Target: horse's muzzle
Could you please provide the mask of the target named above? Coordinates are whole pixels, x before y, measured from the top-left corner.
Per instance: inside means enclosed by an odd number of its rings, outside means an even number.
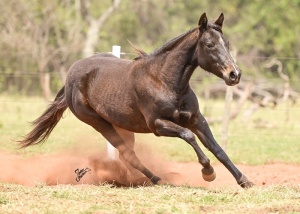
[[[233,86],[239,83],[242,73],[241,71],[233,70],[231,71],[230,71],[228,75],[224,75],[223,79],[224,79],[227,85],[232,86]]]

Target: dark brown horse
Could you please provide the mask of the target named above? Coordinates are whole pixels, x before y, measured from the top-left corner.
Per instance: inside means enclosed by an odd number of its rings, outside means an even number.
[[[222,32],[222,28],[224,17],[222,13],[215,22],[208,22],[205,12],[200,19],[197,27],[171,40],[150,55],[139,50],[140,56],[133,60],[125,60],[117,58],[109,54],[99,54],[75,62],[69,70],[65,85],[58,93],[54,101],[41,116],[34,121],[35,128],[20,142],[22,147],[41,143],[46,140],[66,109],[69,108],[78,119],[91,126],[100,133],[119,151],[120,157],[125,164],[131,168],[137,169],[155,184],[165,183],[145,167],[140,161],[133,150],[134,140],[134,133],[153,133],[158,136],[178,137],[186,141],[196,152],[199,162],[203,167],[202,172],[203,178],[207,181],[215,180],[215,172],[208,159],[196,142],[195,135],[199,138],[203,145],[217,157],[231,173],[239,185],[247,189],[253,185],[235,166],[215,140],[206,121],[200,112],[197,98],[190,86],[189,81],[195,69],[199,66],[223,79],[227,85],[233,86],[239,83],[241,72],[229,53],[228,46]]]

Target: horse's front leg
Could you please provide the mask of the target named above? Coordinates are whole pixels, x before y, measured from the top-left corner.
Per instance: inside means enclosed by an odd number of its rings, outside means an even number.
[[[154,123],[155,127],[154,133],[160,136],[177,137],[178,137],[184,140],[192,146],[192,147],[195,151],[197,155],[199,163],[203,166],[202,172],[202,176],[204,180],[209,181],[209,182],[214,180],[216,176],[214,170],[210,164],[210,161],[198,145],[193,132],[187,128],[182,127],[176,124],[171,121],[161,119],[157,119]]]
[[[201,113],[199,112],[197,120],[196,119],[197,122],[192,129],[192,130],[198,137],[205,147],[207,147],[224,166],[229,170],[236,180],[239,185],[244,188],[249,188],[253,186],[254,184],[248,180],[246,176],[241,173],[232,162],[224,151],[219,145],[214,138],[208,125],[205,119]]]

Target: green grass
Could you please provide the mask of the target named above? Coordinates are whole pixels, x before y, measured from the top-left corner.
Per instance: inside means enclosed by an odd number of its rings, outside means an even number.
[[[98,186],[82,186],[60,185],[51,187],[49,186],[37,185],[33,187],[27,187],[16,185],[0,183],[0,213],[106,213],[208,213],[296,213],[300,211],[300,187],[284,186],[255,187],[246,191],[237,188],[225,189],[208,189],[184,187],[159,186],[117,189],[108,185]]]
[[[63,117],[53,131],[46,143],[36,146],[29,147],[23,150],[18,150],[18,144],[14,141],[22,139],[22,136],[26,135],[32,128],[30,122],[34,120],[43,113],[49,103],[38,97],[12,97],[0,96],[0,108],[3,112],[0,117],[0,147],[1,151],[10,152],[26,155],[38,154],[49,154],[68,149],[76,144],[91,142],[91,145],[97,145],[100,149],[105,146],[105,139],[90,127],[80,121],[68,110],[65,112]]]
[[[300,185],[286,186],[279,185],[263,187],[255,187],[245,191],[239,187],[223,189],[159,186],[132,188],[115,188],[109,185],[94,186],[82,185],[65,185],[47,186],[40,184],[30,187],[0,182],[0,213],[300,213]],[[289,120],[285,121],[285,115],[284,106],[279,106],[275,109],[260,109],[246,123],[240,117],[230,123],[229,136],[226,151],[234,163],[253,164],[260,164],[276,162],[300,164],[299,122],[300,114],[300,105],[291,108]],[[39,146],[30,147],[23,150],[18,150],[15,141],[32,129],[28,122],[34,120],[45,110],[47,103],[38,97],[14,97],[0,96],[0,151],[29,157],[36,154],[54,154],[71,149],[77,146],[102,152],[106,145],[106,140],[94,130],[77,119],[68,111],[54,130],[47,142]],[[151,134],[138,134],[136,138],[137,144],[151,149],[153,154],[159,154],[168,160],[177,161],[197,161],[194,151],[186,142],[176,138],[156,137]],[[210,102],[211,111],[209,115],[222,116],[224,102]],[[222,128],[220,123],[210,126],[216,139],[220,142]],[[216,163],[214,156],[204,149],[205,153]],[[265,125],[257,128],[257,121]]]
[[[228,143],[225,149],[230,158],[236,163],[251,164],[262,164],[275,162],[292,163],[296,164],[300,162],[300,142],[297,140],[300,136],[299,130],[300,126],[300,104],[290,108],[289,121],[284,120],[286,119],[285,104],[272,109],[266,108],[259,109],[247,122],[243,121],[241,116],[230,122]],[[46,142],[40,146],[29,147],[24,150],[16,150],[17,146],[13,140],[21,139],[32,128],[28,122],[37,118],[47,107],[48,103],[37,97],[14,97],[0,96],[0,108],[2,111],[0,118],[0,147],[1,151],[11,152],[25,155],[54,153],[65,150],[75,145],[85,144],[89,147],[97,148],[100,150],[106,146],[106,140],[98,133],[90,127],[80,121],[68,110],[65,112],[64,117],[58,124]],[[136,134],[136,144],[145,145],[157,151],[168,160],[191,162],[198,161],[193,149],[184,141],[177,138],[157,137],[152,134]],[[210,102],[210,109],[209,116],[219,117],[223,115],[224,101]],[[221,132],[222,128],[221,123],[211,125],[212,131],[217,141],[221,144]],[[204,148],[205,152],[214,163],[216,160],[212,154]],[[205,106],[205,104],[200,99],[200,106]],[[258,122],[265,127],[257,127]]]

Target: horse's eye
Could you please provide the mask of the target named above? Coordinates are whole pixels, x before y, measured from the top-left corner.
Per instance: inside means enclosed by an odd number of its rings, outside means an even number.
[[[208,43],[205,45],[209,48],[213,48],[214,46],[214,44],[212,43]]]

